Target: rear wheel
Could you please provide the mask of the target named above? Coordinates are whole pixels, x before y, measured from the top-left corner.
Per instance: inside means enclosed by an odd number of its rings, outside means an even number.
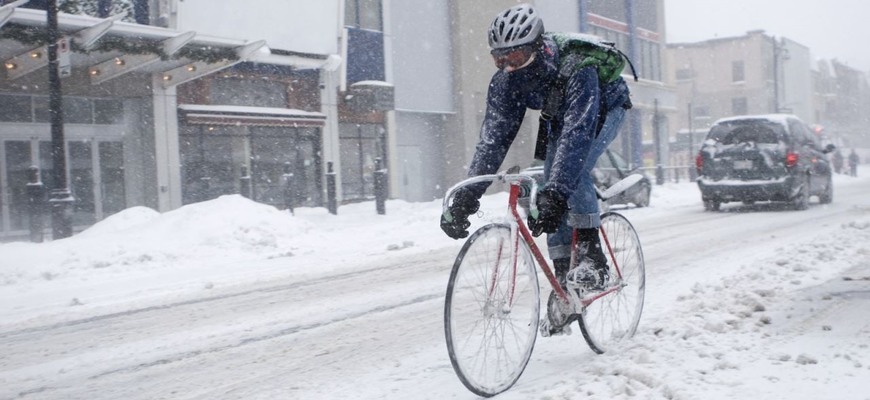
[[[821,204],[828,204],[832,202],[833,198],[833,186],[832,177],[829,175],[826,181],[825,189],[823,193],[819,195],[819,199]]]
[[[510,226],[505,224],[489,224],[476,231],[467,241],[457,256],[449,280],[445,302],[444,323],[448,351],[453,368],[462,383],[475,394],[489,397],[507,390],[518,380],[530,358],[538,331],[540,290],[537,279],[535,262],[525,241],[512,238]],[[511,254],[517,254],[514,263]]]
[[[804,176],[801,188],[799,192],[793,199],[791,203],[795,210],[805,210],[809,207],[810,187],[810,182],[808,176]]]
[[[631,337],[635,334],[640,318],[643,306],[645,289],[645,269],[643,255],[638,235],[628,220],[618,213],[608,212],[601,216],[601,228],[603,232],[601,242],[607,256],[612,283],[621,286],[617,290],[601,297],[590,304],[581,315],[578,321],[585,340],[594,352],[601,354],[618,342]]]
[[[647,185],[644,184],[638,192],[633,202],[634,202],[637,207],[644,207],[648,206],[650,202],[650,198],[651,188]]]
[[[704,207],[706,211],[718,211],[720,208],[721,203],[717,200],[712,200],[706,199],[708,200],[703,200]]]

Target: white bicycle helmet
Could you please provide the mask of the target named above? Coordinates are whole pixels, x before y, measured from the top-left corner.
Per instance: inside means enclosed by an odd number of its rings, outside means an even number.
[[[488,35],[490,48],[493,50],[509,48],[531,44],[538,40],[544,32],[543,22],[531,5],[527,4],[521,4],[510,8],[498,14],[491,24]]]

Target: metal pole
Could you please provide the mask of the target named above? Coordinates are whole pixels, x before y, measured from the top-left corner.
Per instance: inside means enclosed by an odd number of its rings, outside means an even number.
[[[639,109],[628,110],[628,117],[630,120],[630,137],[632,150],[631,155],[631,161],[634,165],[643,166],[643,130],[642,126],[641,113]],[[628,45],[628,55],[631,60],[638,60],[637,53],[637,28],[634,16],[635,0],[624,0],[625,10],[625,15],[629,38]],[[644,69],[642,63],[635,65],[640,65],[640,69]]]
[[[333,170],[333,162],[329,161],[331,162],[327,162],[327,171],[326,175],[327,187],[327,208],[331,214],[337,214],[337,208],[336,185],[336,174]]]
[[[66,164],[61,85],[58,58],[58,43],[59,37],[57,0],[49,0],[47,10],[49,90],[50,91],[49,106],[51,129],[52,161],[55,187],[50,191],[50,200],[52,220],[52,229],[53,239],[60,239],[72,236],[72,206],[74,201],[68,185]]]
[[[774,101],[774,108],[773,112],[778,113],[780,109],[779,100],[779,50],[776,38],[772,36],[773,50],[773,67],[774,95],[773,93]]]
[[[656,172],[656,183],[661,186],[664,182],[664,172],[662,164],[661,150],[661,142],[659,124],[659,116],[658,101],[657,97],[654,101],[653,130]]]
[[[381,215],[385,214],[386,185],[386,169],[382,169],[382,161],[380,158],[376,158],[375,162],[374,181],[374,186],[376,209],[377,213]]]
[[[695,165],[695,156],[693,139],[694,135],[693,128],[693,107],[691,101],[688,105],[688,120],[689,134],[688,147],[689,175],[689,180],[695,180],[697,177],[697,171]]]

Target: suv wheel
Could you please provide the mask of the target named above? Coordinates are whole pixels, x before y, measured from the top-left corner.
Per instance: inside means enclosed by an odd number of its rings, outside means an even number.
[[[809,191],[810,187],[809,177],[805,176],[803,180],[801,188],[799,193],[794,197],[792,201],[792,205],[795,210],[806,210],[809,205],[809,199],[810,195]]]
[[[833,188],[832,177],[828,176],[826,183],[825,189],[823,193],[819,195],[819,199],[821,204],[828,204],[832,202],[833,198]]]
[[[648,185],[644,184],[638,192],[635,197],[634,202],[637,207],[645,207],[649,206],[651,189]]]
[[[721,203],[719,201],[715,200],[704,200],[703,203],[704,203],[704,207],[706,211],[718,211],[720,208]]]

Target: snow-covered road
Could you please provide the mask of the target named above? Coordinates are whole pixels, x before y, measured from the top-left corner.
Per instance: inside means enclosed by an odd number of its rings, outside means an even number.
[[[137,244],[116,230],[67,244],[71,248],[113,251],[117,264],[93,254],[91,265],[71,268],[84,257],[43,256],[35,265],[2,265],[0,275],[0,378],[0,399],[221,399],[476,398],[456,379],[445,350],[442,318],[444,293],[450,268],[461,243],[444,238],[437,226],[438,204],[416,205],[390,202],[387,216],[369,217],[374,211],[343,206],[338,217],[303,210],[288,223],[316,224],[323,228],[284,241],[278,233],[265,249],[210,254],[206,244],[193,260],[174,253],[152,254],[138,264],[129,260]],[[638,336],[616,352],[596,356],[578,335],[538,339],[531,363],[514,388],[498,397],[507,399],[550,398],[777,399],[785,397],[867,399],[870,392],[870,211],[870,180],[837,176],[834,203],[822,206],[814,202],[808,211],[792,211],[769,204],[723,206],[722,212],[704,212],[695,187],[688,183],[655,186],[651,208],[622,210],[641,234],[647,266],[647,298]],[[63,241],[40,245],[0,245],[3,260],[22,260],[21,250],[63,254]],[[221,199],[218,207],[253,208],[242,199]],[[137,227],[139,241],[147,227],[161,225],[161,219],[152,216]],[[489,196],[484,204],[497,210],[504,197]],[[122,242],[105,245],[110,235]],[[154,237],[173,240],[164,231]]]

